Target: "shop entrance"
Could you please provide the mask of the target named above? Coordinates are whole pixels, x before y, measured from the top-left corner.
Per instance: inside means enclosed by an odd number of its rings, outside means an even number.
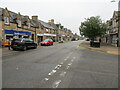
[[[42,40],[43,42],[43,36],[38,36],[38,42],[39,44]]]

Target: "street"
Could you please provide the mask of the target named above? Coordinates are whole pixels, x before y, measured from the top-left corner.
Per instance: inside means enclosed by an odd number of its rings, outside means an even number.
[[[79,48],[79,44],[84,41],[80,40],[79,41],[75,41],[57,44],[52,46],[40,46],[36,49],[32,49],[25,51],[11,51],[7,54],[5,55],[3,51],[2,69],[3,83],[2,82],[3,88],[117,88],[118,86],[118,57],[119,56],[110,54],[91,51],[85,49]]]

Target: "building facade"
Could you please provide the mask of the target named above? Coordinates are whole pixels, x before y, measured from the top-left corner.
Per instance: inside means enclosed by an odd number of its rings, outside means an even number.
[[[119,29],[119,22],[118,24],[119,20],[118,13],[120,13],[120,12],[116,11],[114,11],[113,16],[111,19],[106,22],[107,23],[107,27],[106,36],[105,42],[112,45],[117,46],[118,46],[118,41],[119,43],[118,39],[119,41],[119,32],[120,34]]]
[[[5,9],[1,8],[0,9],[0,35],[1,41],[7,43],[5,42],[9,42],[14,38],[29,38],[37,42],[38,43],[39,43],[43,40],[49,38],[53,40],[55,42],[62,41],[62,40],[66,41],[70,41],[71,39],[74,35],[71,30],[70,30],[66,28],[64,28],[64,26],[60,24],[55,24],[54,19],[49,20],[48,22],[44,22],[44,21],[38,19],[38,16],[32,16],[30,20],[30,17],[26,15],[21,15],[20,13],[16,13],[11,11],[6,8]]]

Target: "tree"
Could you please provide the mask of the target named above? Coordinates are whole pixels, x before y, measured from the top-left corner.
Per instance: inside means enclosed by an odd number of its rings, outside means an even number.
[[[92,17],[85,19],[85,21],[81,23],[81,26],[79,27],[80,33],[81,35],[89,38],[93,38],[100,37],[105,34],[106,30],[106,24],[102,22],[102,21],[99,16],[95,16],[97,17]]]

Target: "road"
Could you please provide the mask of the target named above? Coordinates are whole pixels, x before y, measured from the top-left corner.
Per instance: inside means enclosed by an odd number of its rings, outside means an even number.
[[[38,47],[37,49],[33,49],[25,51],[11,51],[12,53],[5,56],[3,51],[3,63],[2,67],[3,77],[3,88],[117,88],[118,86],[118,56],[116,55],[95,52],[83,49],[78,46],[82,41],[72,41],[74,42],[70,42],[58,44],[51,46],[46,46]]]

